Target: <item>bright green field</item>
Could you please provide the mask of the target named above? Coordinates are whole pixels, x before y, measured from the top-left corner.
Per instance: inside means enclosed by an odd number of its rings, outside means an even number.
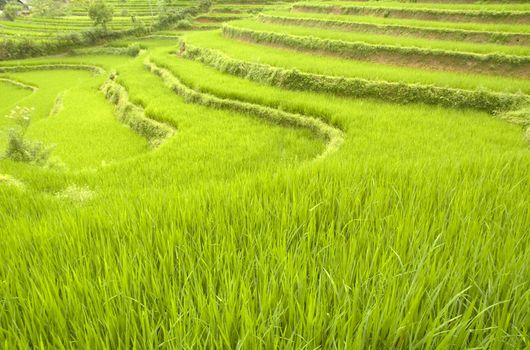
[[[0,158],[0,349],[513,349],[526,349],[530,343],[530,131],[524,123],[514,124],[486,112],[418,103],[392,103],[384,99],[354,99],[255,82],[252,74],[236,76],[180,55],[179,37],[191,46],[215,50],[235,59],[318,74],[476,90],[530,94],[530,78],[461,74],[428,67],[422,69],[347,60],[225,38],[220,31],[165,31],[161,34],[174,38],[129,38],[112,44],[138,43],[143,49],[137,57],[85,53],[0,62],[0,67],[25,67],[25,71],[0,73],[0,157],[4,152],[14,121],[3,117],[16,106],[34,108],[25,138],[53,146],[53,164],[42,166]],[[150,120],[175,129],[160,145],[151,145],[145,134],[127,126],[115,105],[99,89],[111,77],[127,91],[128,100]],[[315,128],[268,120],[270,112],[295,114],[304,121],[316,120],[341,134],[335,147]],[[299,35],[332,36],[345,40],[355,40],[345,32],[266,24],[272,30]],[[461,47],[488,53],[496,46],[461,42]],[[201,97],[181,96],[175,79]],[[355,34],[358,41],[383,40],[383,36]],[[249,19],[236,24],[257,29],[263,24]],[[160,77],[146,68],[147,62],[167,73]],[[77,64],[103,68],[100,74],[82,69]],[[509,46],[524,56],[527,47]],[[69,64],[71,68],[49,69],[55,64]],[[240,108],[221,108],[221,102]],[[218,105],[206,104],[216,97]]]

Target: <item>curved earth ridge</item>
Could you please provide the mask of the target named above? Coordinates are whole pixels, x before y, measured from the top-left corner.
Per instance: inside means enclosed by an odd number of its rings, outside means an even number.
[[[30,90],[30,91],[34,92],[39,89],[37,88],[39,87],[34,86],[15,80],[7,78],[0,78],[0,82],[4,82],[18,87],[26,90]]]
[[[304,52],[314,52],[344,58],[371,62],[390,63],[402,66],[424,68],[435,70],[460,71],[494,75],[502,75],[518,77],[527,75],[530,71],[530,57],[495,53],[486,54],[469,52],[451,51],[447,50],[385,44],[375,44],[358,41],[349,41],[311,36],[289,34],[273,31],[256,30],[228,24],[224,24],[222,28],[223,35],[228,38],[246,41],[261,45],[276,47],[281,47]]]
[[[104,92],[106,99],[115,106],[115,113],[118,120],[129,127],[136,133],[148,140],[150,145],[154,148],[159,146],[168,139],[174,135],[175,131],[174,127],[164,123],[153,120],[147,117],[142,107],[131,102],[128,97],[126,89],[115,80],[115,74],[111,74],[109,78],[102,85],[100,89]],[[81,64],[42,64],[39,65],[0,66],[0,73],[17,72],[25,72],[43,70],[79,70],[92,72],[96,74],[105,74],[106,70],[98,66]],[[1,78],[0,81],[7,81],[23,88],[30,89],[35,92],[38,88],[11,79]],[[156,139],[152,136],[156,134]]]
[[[25,65],[0,66],[0,73],[15,72],[25,72],[37,70],[58,70],[62,69],[69,70],[67,69],[76,70],[81,70],[90,71],[97,74],[104,74],[106,71],[102,68],[98,66],[93,65],[77,64],[66,64],[58,63],[56,64],[47,64]]]
[[[261,119],[277,124],[308,129],[316,135],[323,138],[326,143],[326,147],[324,151],[315,158],[315,160],[324,158],[338,150],[344,140],[343,131],[329,124],[318,118],[301,114],[296,114],[257,104],[232,99],[224,98],[211,94],[203,93],[193,89],[182,82],[172,73],[168,70],[159,66],[148,57],[144,62],[145,67],[154,74],[160,77],[169,88],[178,95],[184,97],[186,101],[214,108],[222,109],[226,109],[241,113],[249,114]]]
[[[310,73],[232,58],[216,50],[188,45],[183,38],[180,42],[180,55],[185,58],[200,62],[215,69],[220,72],[229,74],[269,85],[292,90],[310,91],[322,93],[333,93],[347,97],[358,98],[368,97],[376,98],[395,103],[424,103],[449,107],[470,108],[486,112],[493,116],[522,127],[526,141],[530,144],[530,97],[525,94],[504,93],[485,90],[469,90],[428,85],[349,78],[338,76],[330,76]]]
[[[321,19],[317,17],[309,18],[302,18],[260,13],[257,18],[257,22],[296,25],[310,27],[329,28],[354,31],[358,30],[372,33],[401,35],[406,34],[413,37],[420,37],[437,39],[442,40],[465,40],[480,43],[489,42],[496,43],[501,37],[501,42],[506,45],[513,45],[530,44],[530,35],[523,33],[485,31],[465,29],[456,29],[423,27],[419,26],[395,24],[382,24],[330,19]]]

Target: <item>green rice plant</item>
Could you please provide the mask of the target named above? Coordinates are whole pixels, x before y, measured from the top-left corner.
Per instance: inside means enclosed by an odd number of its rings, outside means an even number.
[[[388,35],[395,39],[402,38],[403,35],[410,37],[452,41],[451,45],[456,46],[462,41],[467,42],[482,43],[486,42],[507,45],[519,45],[530,44],[530,34],[522,33],[513,33],[507,32],[464,29],[454,29],[446,26],[439,28],[433,27],[431,22],[427,22],[425,26],[419,26],[414,23],[404,23],[404,24],[388,22],[374,23],[367,21],[363,17],[339,16],[308,15],[300,13],[279,12],[263,14],[258,15],[258,20],[267,23],[274,23],[288,25],[296,25],[329,29],[336,29],[346,31],[353,31],[363,33],[371,33]],[[478,49],[485,46],[467,44],[465,47]]]
[[[530,10],[530,6],[528,3],[520,2],[498,2],[476,1],[473,3],[441,3],[434,1],[431,2],[423,1],[418,2],[412,1],[378,0],[376,1],[344,1],[336,0],[328,2],[334,5],[348,4],[358,6],[380,8],[378,7],[397,8],[442,10],[463,11],[526,11]],[[321,1],[316,4],[323,4],[328,3]]]
[[[306,53],[294,50],[273,47],[233,40],[222,36],[220,32],[196,32],[186,34],[185,41],[194,46],[214,49],[236,59],[291,69],[314,74],[350,78],[361,78],[369,80],[382,80],[390,82],[412,83],[424,85],[433,85],[439,87],[449,87],[470,90],[480,89],[516,93],[520,91],[524,93],[530,93],[530,82],[522,77],[512,78],[508,77],[473,74],[465,72],[453,72],[445,71],[441,72],[425,69],[395,66],[377,63],[358,61],[314,53]]]
[[[70,168],[51,169],[5,159],[0,160],[0,333],[2,348],[105,349],[522,349],[528,346],[530,208],[528,204],[530,159],[527,80],[384,66],[225,39],[219,32],[178,32],[166,30],[161,38],[122,38],[110,46],[123,48],[136,41],[143,51],[137,56],[88,53],[3,62],[0,72],[0,114],[14,106],[35,107],[27,137],[57,144],[56,152]],[[120,109],[179,130],[159,147],[149,150],[147,140],[119,121]],[[149,12],[149,5],[138,0],[109,0],[114,7]],[[0,118],[0,141],[11,126],[9,119]],[[335,93],[330,87],[349,86],[360,90]],[[479,105],[498,107],[497,119]],[[63,109],[51,114],[59,95]],[[463,101],[473,108],[465,108],[450,102]],[[329,147],[332,139],[341,141],[340,147]],[[109,91],[110,103],[101,89]]]
[[[214,96],[195,91],[184,85],[166,69],[158,67],[148,59],[144,63],[147,69],[153,73],[161,77],[164,82],[171,90],[180,95],[187,101],[200,104],[209,107],[217,109],[227,109],[235,111],[239,113],[254,115],[267,121],[283,125],[309,129],[317,135],[324,138],[327,143],[327,148],[318,158],[322,158],[334,152],[339,148],[343,141],[342,131],[324,123],[318,119],[298,114],[294,114],[274,109],[245,102],[219,98]]]
[[[466,90],[433,86],[398,83],[379,81],[370,81],[362,79],[319,75],[250,62],[234,59],[213,50],[191,46],[182,39],[180,53],[186,57],[209,65],[223,72],[284,88],[295,90],[317,91],[352,97],[373,97],[401,103],[418,102],[464,108],[474,108],[492,113],[499,113],[519,108],[530,103],[528,96],[521,94],[505,94],[481,90]]]
[[[264,44],[284,46],[290,48],[318,52],[323,52],[353,59],[389,62],[396,64],[422,67],[426,65],[440,69],[463,70],[463,71],[517,76],[526,75],[530,72],[530,56],[517,56],[498,54],[483,54],[435,49],[364,43],[359,41],[353,42],[341,40],[322,39],[317,36],[302,36],[273,31],[261,31],[253,29],[254,25],[246,25],[247,22],[241,22],[242,26],[225,24],[222,29],[224,36]]]
[[[9,72],[10,77],[31,85],[38,86],[38,90],[18,101],[18,105],[35,107],[32,123],[27,132],[28,138],[39,140],[47,144],[55,144],[54,155],[62,160],[65,167],[76,169],[100,166],[103,161],[107,163],[123,160],[147,152],[149,148],[146,139],[121,123],[114,113],[113,109],[99,89],[106,79],[103,74],[94,75],[89,69],[103,71],[100,67],[93,66],[93,62],[85,61],[82,66],[86,71],[65,68],[73,66],[77,56],[72,56],[70,65],[64,63],[65,70],[59,70],[58,65],[52,64],[48,60],[46,65],[38,64],[23,66],[18,63],[11,67],[22,72]],[[2,131],[9,129],[14,124],[1,121],[0,125],[4,130],[0,129],[0,142],[7,142],[8,135]],[[119,62],[118,58],[106,61]],[[58,99],[62,100],[59,104],[55,103]],[[77,64],[81,60],[77,58]],[[44,69],[47,65],[50,69]],[[58,75],[61,79],[57,80]]]
[[[174,128],[168,125],[153,120],[146,117],[142,108],[130,102],[127,92],[123,86],[119,85],[116,81],[117,78],[115,74],[111,74],[111,77],[100,87],[105,96],[112,104],[116,106],[116,111],[121,122],[126,124],[139,134],[145,137],[149,142],[152,147],[158,147],[175,133]]]
[[[493,23],[527,23],[530,19],[530,11],[508,11],[470,10],[464,9],[460,10],[432,8],[417,8],[390,6],[386,4],[372,6],[358,5],[353,5],[347,2],[339,2],[337,3],[329,2],[323,3],[297,3],[293,5],[292,10],[299,12],[328,13],[358,15],[366,15],[386,17],[409,18],[445,21],[480,22]]]
[[[233,113],[187,104],[142,67],[142,58],[117,57],[119,76],[132,99],[145,103],[145,109],[179,122],[179,135],[152,153],[93,171],[57,173],[39,169],[33,172],[16,164],[0,161],[2,173],[16,174],[26,185],[26,193],[7,188],[0,189],[0,230],[4,235],[0,258],[1,292],[5,299],[0,321],[8,348],[41,343],[44,347],[125,348],[179,347],[218,348],[338,348],[342,346],[412,348],[455,346],[522,347],[525,343],[526,299],[527,274],[526,253],[528,148],[519,142],[520,129],[476,112],[410,104],[406,106],[379,101],[343,99],[333,96],[283,90],[222,74],[200,64],[166,55],[164,62],[176,61],[171,67],[202,91],[212,82],[224,82],[215,89],[229,95],[245,95],[286,105],[297,95],[297,102],[331,113],[345,125],[344,145],[321,162],[287,161],[278,145],[297,129],[281,128]],[[98,193],[82,207],[55,196],[73,183]],[[302,157],[304,147],[290,147],[286,149]],[[86,63],[89,58],[69,58]],[[100,66],[110,62],[102,56]]]

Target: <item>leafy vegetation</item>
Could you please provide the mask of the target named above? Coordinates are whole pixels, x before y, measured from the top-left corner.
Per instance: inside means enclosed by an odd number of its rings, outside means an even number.
[[[183,0],[146,3],[135,0],[106,0],[99,5],[113,9],[112,21],[95,25],[88,17],[90,1],[69,1],[57,14],[42,0],[43,10],[24,10],[15,21],[0,21],[0,56],[0,117],[0,152],[0,345],[6,349],[188,349],[522,349],[528,347],[530,296],[530,203],[530,79],[523,73],[513,76],[481,56],[530,60],[526,44],[513,39],[530,32],[528,23],[507,22],[511,13],[528,11],[528,5],[509,1],[412,3],[391,1],[306,3],[242,2],[235,0],[193,3]],[[509,42],[476,43],[470,40],[453,45],[449,39],[425,40],[425,29],[479,31],[489,39],[500,33],[512,36]],[[465,17],[414,19],[371,16],[370,11],[380,8],[437,13],[456,12]],[[394,31],[374,32],[350,23],[409,26],[405,37]],[[462,58],[456,67],[432,59],[439,50]],[[355,6],[369,9],[361,15],[343,15],[336,9]],[[507,17],[490,16],[487,24],[470,12],[505,13]],[[334,11],[301,13],[300,7],[335,7]],[[368,51],[357,57],[336,50],[345,47]],[[408,64],[420,55],[426,55],[421,67]],[[349,23],[331,28],[330,21]],[[397,51],[403,60],[389,59]],[[38,57],[53,52],[62,55]]]
[[[31,122],[31,109],[26,107],[22,108],[17,105],[6,118],[12,119],[19,129],[12,128],[9,132],[7,147],[3,157],[14,161],[23,162],[39,165],[44,165],[47,163],[53,149],[53,147],[47,147],[38,142],[30,141],[24,137]]]

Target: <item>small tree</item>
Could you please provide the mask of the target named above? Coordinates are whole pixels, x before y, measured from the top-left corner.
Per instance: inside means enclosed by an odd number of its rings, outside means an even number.
[[[19,11],[21,11],[21,6],[15,1],[11,1],[6,3],[3,10],[4,16],[7,20],[14,21],[15,19],[18,15]]]
[[[101,25],[104,30],[107,31],[107,24],[112,20],[113,16],[113,9],[109,6],[107,6],[102,0],[98,0],[91,3],[89,9],[88,14],[90,18],[93,22],[95,26]]]

